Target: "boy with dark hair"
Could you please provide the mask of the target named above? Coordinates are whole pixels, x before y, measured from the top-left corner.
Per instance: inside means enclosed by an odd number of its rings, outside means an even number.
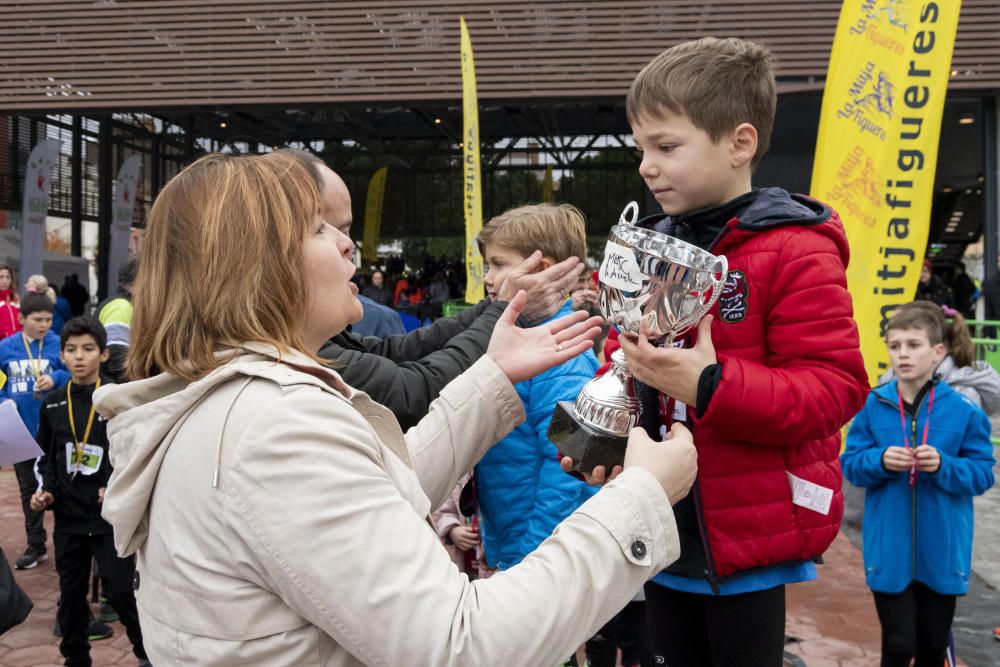
[[[28,431],[33,435],[37,432],[41,400],[44,392],[62,387],[70,377],[60,361],[58,336],[51,332],[53,304],[44,294],[29,293],[24,295],[20,307],[19,320],[22,330],[0,341],[0,368],[9,380],[0,390],[0,399],[9,398],[15,402],[18,412]],[[15,464],[25,522],[27,548],[14,564],[17,569],[31,569],[47,559],[46,536],[42,515],[31,510],[30,499],[42,482],[36,459]]]
[[[37,439],[45,454],[40,461],[43,485],[31,498],[31,508],[39,512],[51,507],[55,516],[54,541],[61,599],[57,614],[61,635],[60,651],[68,665],[91,665],[88,632],[91,616],[87,598],[93,558],[110,585],[109,599],[125,627],[141,666],[146,660],[132,585],[135,567],[133,558],[121,559],[115,553],[111,526],[101,516],[104,491],[111,473],[105,418],[96,414],[92,399],[93,393],[102,384],[101,365],[109,357],[105,329],[96,318],[85,316],[67,321],[61,335],[61,355],[72,376],[64,391],[52,392],[42,402]]]
[[[640,226],[662,232],[729,258],[729,275],[717,305],[695,330],[670,347],[654,347],[645,338],[621,340],[643,409],[641,425],[657,440],[674,420],[690,425],[700,457],[698,480],[690,495],[675,507],[682,547],[681,558],[646,586],[651,639],[658,660],[674,667],[694,665],[759,666],[781,665],[784,641],[785,585],[816,578],[814,562],[836,537],[843,510],[839,461],[839,429],[861,408],[868,389],[845,271],[850,251],[839,216],[823,203],[776,188],[752,188],[751,175],[769,145],[777,99],[771,56],[765,47],[737,39],[706,38],[676,46],[660,54],[638,74],[629,91],[626,110],[641,158],[639,172],[665,213],[639,221]]]

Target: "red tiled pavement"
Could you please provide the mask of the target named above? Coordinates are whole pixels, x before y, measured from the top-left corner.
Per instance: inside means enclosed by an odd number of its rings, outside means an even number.
[[[879,664],[881,631],[872,596],[865,583],[861,551],[841,532],[824,556],[824,565],[819,567],[819,580],[787,587],[786,633],[801,640],[786,646],[788,651],[801,657],[808,667],[875,667]],[[959,656],[959,666],[965,665]]]
[[[49,535],[48,552],[49,560],[30,570],[14,572],[17,582],[26,592],[35,606],[25,622],[0,636],[0,667],[46,667],[59,665],[63,662],[58,650],[59,639],[52,635],[58,591],[58,581],[54,565],[54,552],[51,539],[52,520],[51,513],[46,513],[46,525]],[[0,471],[0,545],[12,566],[26,545],[16,477],[12,467],[6,466]],[[123,626],[116,622],[110,624],[116,633],[112,638],[95,642],[91,646],[91,656],[95,666],[126,665],[133,667],[137,664]]]
[[[878,664],[880,629],[869,590],[865,585],[860,551],[841,533],[824,557],[818,581],[788,587],[787,633],[801,640],[786,647],[789,651],[801,657],[808,667],[870,667]],[[0,637],[0,667],[42,667],[61,664],[57,639],[52,634],[58,585],[51,542],[51,515],[47,513],[46,522],[50,532],[49,560],[30,571],[16,571],[17,580],[34,602],[35,608],[24,623]],[[24,548],[23,520],[18,499],[16,479],[12,468],[6,466],[0,473],[0,545],[12,563]],[[95,665],[136,665],[128,640],[121,623],[112,623],[115,637],[92,644],[92,656]]]

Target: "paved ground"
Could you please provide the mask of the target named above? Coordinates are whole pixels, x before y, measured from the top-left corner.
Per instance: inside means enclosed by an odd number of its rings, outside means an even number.
[[[959,600],[953,625],[953,632],[959,657],[972,667],[989,667],[1000,666],[1000,643],[992,638],[992,629],[1000,625],[1000,484],[975,500],[975,536],[973,552],[973,573],[968,594]],[[847,535],[855,547],[859,557],[861,545],[860,531],[863,496],[861,491],[845,484],[847,508],[842,536]],[[994,420],[994,433],[1000,433],[1000,418]],[[994,457],[1000,462],[1000,448],[995,448]],[[993,470],[1000,481],[1000,464]],[[872,607],[872,618],[876,628],[878,624]]]
[[[26,621],[21,625],[0,636],[0,667],[47,667],[63,664],[58,649],[59,639],[52,635],[58,591],[58,581],[54,566],[54,553],[51,541],[52,513],[46,513],[46,523],[49,533],[49,560],[31,570],[15,572],[17,582],[27,593],[34,603],[34,608]],[[24,531],[15,475],[12,467],[5,467],[0,472],[0,546],[12,564],[24,549]],[[114,637],[93,643],[91,654],[94,666],[115,665],[135,666],[137,662],[131,651],[131,645],[121,624],[117,622],[109,624],[115,629]]]
[[[818,581],[789,587],[787,631],[795,640],[787,648],[807,667],[873,667],[878,665],[879,626],[870,594],[864,582],[860,549],[851,540],[858,532],[847,525],[825,557]],[[980,519],[992,522],[989,527],[979,527],[977,550],[979,574],[968,597],[960,602],[955,625],[955,634],[962,663],[972,667],[989,667],[1000,664],[1000,643],[993,640],[989,633],[994,625],[1000,625],[1000,598],[994,585],[1000,577],[1000,561],[993,555],[1000,546],[1000,517],[990,512],[1000,512],[1000,491],[994,490],[983,501],[985,509]],[[33,570],[16,572],[17,579],[35,603],[35,608],[25,623],[0,637],[0,667],[42,667],[61,664],[57,639],[51,635],[57,592],[57,579],[51,559]],[[0,546],[12,561],[23,548],[23,527],[13,470],[5,467],[0,474]],[[124,630],[119,623],[113,623],[115,637],[93,644],[92,653],[95,665],[136,665]],[[46,522],[51,530],[51,519],[49,515]]]

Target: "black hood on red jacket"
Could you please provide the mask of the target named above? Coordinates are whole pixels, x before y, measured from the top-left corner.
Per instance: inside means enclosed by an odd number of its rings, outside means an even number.
[[[662,214],[649,216],[639,221],[638,226],[670,235],[702,248],[709,249],[717,242],[724,232],[734,228],[747,231],[761,231],[787,225],[816,225],[828,221],[832,216],[832,210],[824,204],[803,195],[792,194],[781,188],[772,187],[768,188],[755,188],[743,195],[720,205],[677,216]],[[738,221],[734,226],[727,226],[734,218]]]

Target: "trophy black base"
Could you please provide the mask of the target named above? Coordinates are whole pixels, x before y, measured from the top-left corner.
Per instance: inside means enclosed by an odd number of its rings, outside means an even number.
[[[562,455],[571,457],[574,462],[573,471],[590,473],[597,465],[604,465],[608,475],[614,466],[623,464],[628,437],[606,434],[578,421],[574,414],[575,401],[559,401],[551,419],[547,435]]]

